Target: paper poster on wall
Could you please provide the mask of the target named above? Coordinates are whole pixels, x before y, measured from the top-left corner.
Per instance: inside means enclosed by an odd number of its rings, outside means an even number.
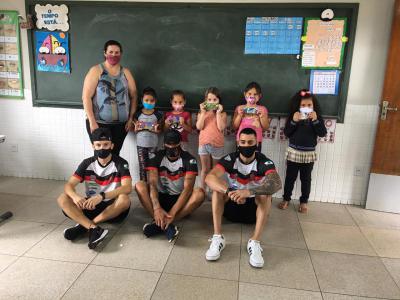
[[[282,116],[279,120],[279,138],[282,142],[283,141],[287,140],[287,138],[284,133],[285,125],[286,127],[286,122],[287,118],[283,117]]]
[[[303,19],[302,17],[248,17],[246,21],[245,40],[245,54],[299,54],[300,52],[301,38]]]
[[[11,98],[16,98],[20,99],[23,98],[23,86],[22,73],[20,49],[19,27],[18,12],[16,11],[0,11],[0,97]]]
[[[313,94],[332,95],[337,95],[339,90],[339,80],[340,70],[312,70],[310,78],[310,90]]]
[[[324,120],[326,129],[327,129],[327,133],[325,137],[318,137],[318,142],[321,142],[334,143],[335,137],[336,122],[338,122],[334,119],[326,119]]]
[[[347,38],[345,37],[346,31],[346,18],[336,18],[331,21],[322,21],[321,19],[311,18],[305,18],[304,35],[302,38],[303,43],[302,52],[302,68],[327,69],[341,69],[343,60],[344,49]]]
[[[68,33],[62,32],[35,31],[36,47],[36,65],[38,71],[49,72],[55,72],[70,73],[69,45],[68,40]]]
[[[269,127],[264,133],[264,138],[270,139],[274,140],[276,138],[277,130],[278,132],[279,122],[279,118],[270,118],[270,123]]]
[[[57,30],[64,31],[69,31],[68,14],[68,8],[65,4],[59,5],[50,5],[52,4],[42,5],[36,4],[35,9],[37,21],[36,22],[36,27],[39,29],[47,29],[51,31]]]

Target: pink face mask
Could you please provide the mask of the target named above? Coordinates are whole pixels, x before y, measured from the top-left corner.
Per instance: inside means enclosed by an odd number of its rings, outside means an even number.
[[[107,62],[112,65],[115,65],[119,63],[121,58],[121,56],[120,55],[116,56],[111,55],[107,55],[106,58]]]
[[[173,109],[176,111],[182,111],[184,106],[185,105],[177,104],[172,104]]]
[[[256,100],[254,96],[247,96],[246,99],[247,103],[251,105],[255,104],[256,102]]]

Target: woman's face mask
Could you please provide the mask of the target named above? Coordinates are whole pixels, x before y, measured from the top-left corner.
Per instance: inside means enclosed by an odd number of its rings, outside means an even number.
[[[112,65],[115,65],[119,63],[121,58],[121,56],[120,55],[116,56],[112,55],[107,55],[106,58],[107,62]]]

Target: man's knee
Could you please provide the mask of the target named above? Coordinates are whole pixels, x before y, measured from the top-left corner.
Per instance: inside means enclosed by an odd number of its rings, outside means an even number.
[[[195,203],[199,205],[204,201],[205,197],[205,193],[203,189],[201,188],[194,188],[192,194],[192,198],[194,202]]]
[[[218,192],[219,191],[213,191],[212,200],[213,201],[221,202],[226,203],[229,199],[229,198],[226,194]]]
[[[148,189],[147,184],[145,181],[140,181],[135,184],[135,190],[138,194],[142,194],[147,193]]]
[[[118,201],[118,205],[124,209],[125,210],[129,208],[131,204],[131,201],[128,195],[124,194],[120,194],[122,195],[119,195],[117,201]]]
[[[57,199],[58,205],[62,208],[67,204],[71,202],[72,200],[69,196],[64,193],[62,193]]]
[[[259,206],[266,206],[271,203],[272,199],[272,196],[270,195],[260,195],[255,197],[255,201],[258,207]]]

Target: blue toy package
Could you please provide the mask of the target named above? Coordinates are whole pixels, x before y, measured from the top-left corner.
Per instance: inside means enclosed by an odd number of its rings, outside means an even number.
[[[255,107],[245,107],[243,110],[244,113],[247,114],[257,114],[258,112],[257,108]]]

